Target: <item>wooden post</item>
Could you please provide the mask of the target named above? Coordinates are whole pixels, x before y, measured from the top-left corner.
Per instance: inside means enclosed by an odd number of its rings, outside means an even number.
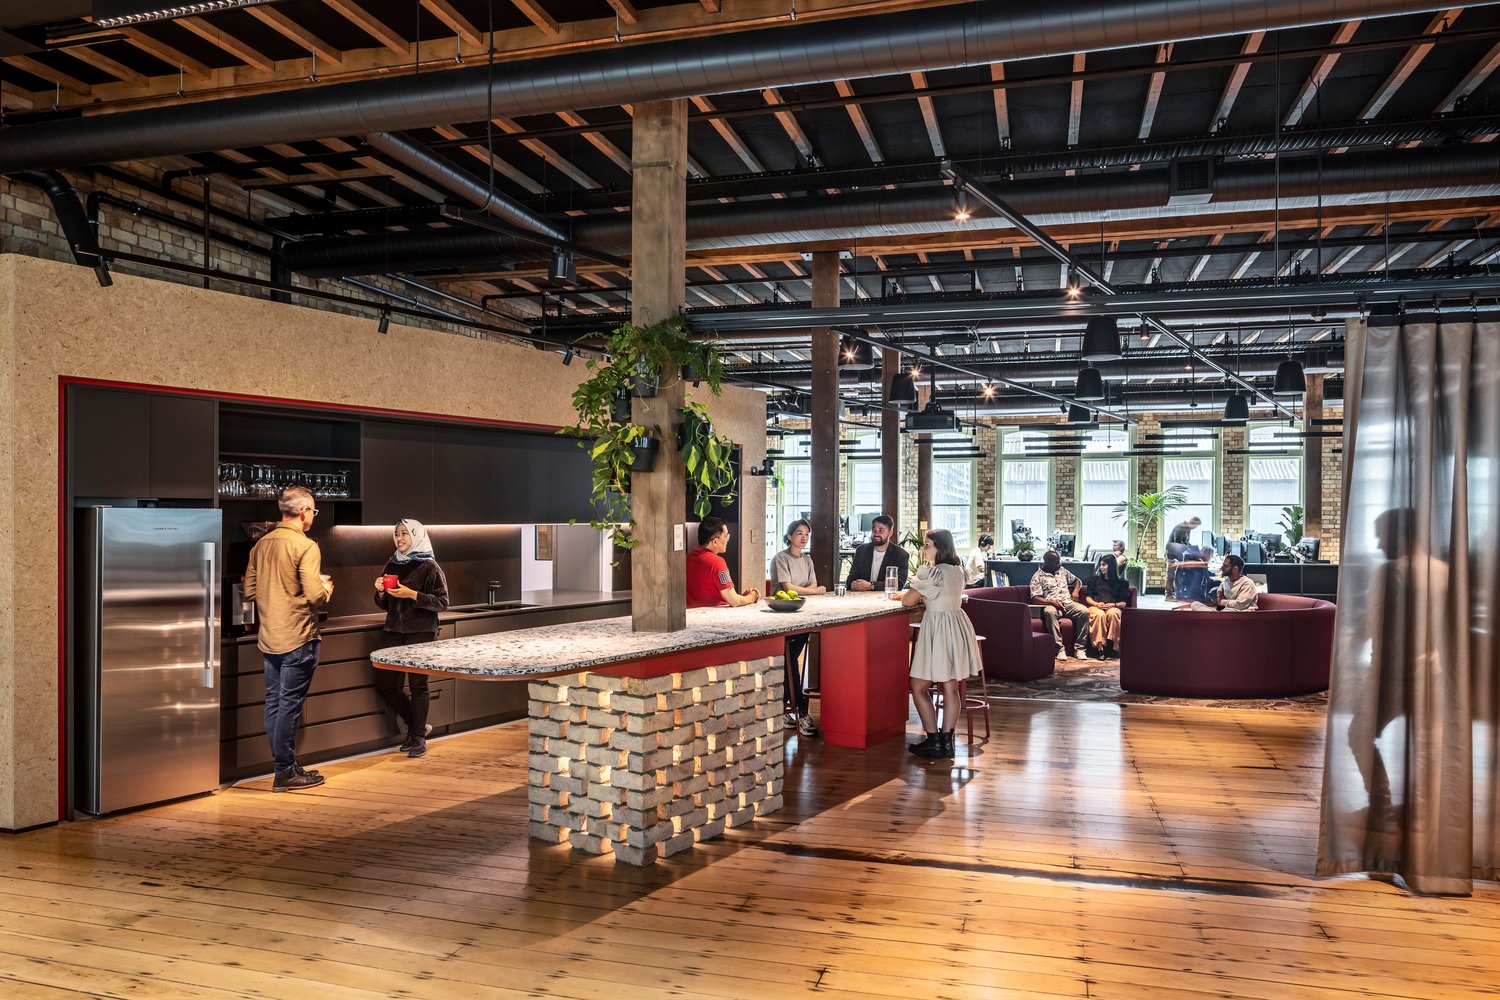
[[[810,478],[811,482],[812,558],[818,581],[830,586],[838,567],[839,531],[838,510],[840,415],[837,337],[830,328],[813,328],[811,335],[812,379]],[[837,251],[819,251],[812,254],[812,305],[816,308],[837,306],[839,302],[839,255]]]
[[[686,101],[643,102],[634,106],[632,160],[632,322],[642,326],[678,315],[685,303],[685,254],[687,130]],[[685,536],[685,475],[673,432],[686,396],[678,371],[663,371],[660,395],[634,401],[634,419],[648,428],[660,427],[663,438],[655,471],[632,476],[631,498],[637,544],[631,555],[632,615],[634,631],[669,632],[685,628],[685,554],[697,541]]]
[[[1304,506],[1304,533],[1309,537],[1321,537],[1323,516],[1322,475],[1324,448],[1322,438],[1309,437],[1304,439],[1304,456],[1302,473]],[[1324,375],[1308,375],[1304,403],[1304,429],[1309,432],[1321,431],[1323,426],[1313,422],[1324,417]]]
[[[896,521],[895,527],[899,532],[901,503],[900,484],[901,458],[900,453],[901,413],[886,406],[881,412],[881,454],[882,469],[881,510]],[[881,351],[882,369],[881,401],[888,398],[892,379],[901,367],[900,353],[894,349],[886,348]]]

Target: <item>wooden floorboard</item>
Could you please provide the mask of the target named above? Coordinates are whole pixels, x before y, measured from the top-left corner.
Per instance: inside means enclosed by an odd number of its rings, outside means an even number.
[[[995,701],[995,739],[949,765],[913,761],[896,742],[862,752],[791,737],[784,811],[644,871],[527,840],[526,731],[518,723],[436,742],[421,761],[390,754],[322,766],[329,783],[311,792],[273,796],[266,778],[189,801],[0,839],[0,997],[424,999],[457,1000],[541,996],[597,1000],[665,996],[705,998],[1052,997],[1462,998],[1500,996],[1500,887],[1481,882],[1472,899],[1420,899],[1378,880],[1315,878],[1323,719],[1318,714],[1030,701]]]

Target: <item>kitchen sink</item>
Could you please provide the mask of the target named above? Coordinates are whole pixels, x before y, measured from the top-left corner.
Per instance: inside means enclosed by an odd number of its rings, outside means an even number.
[[[505,610],[511,610],[532,607],[536,606],[518,601],[504,601],[491,604],[451,608],[447,609],[453,613],[468,614],[486,613]]]

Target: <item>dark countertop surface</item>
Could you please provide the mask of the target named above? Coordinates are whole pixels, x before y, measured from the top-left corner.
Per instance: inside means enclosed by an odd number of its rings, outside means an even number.
[[[440,625],[461,621],[513,616],[550,610],[587,607],[629,601],[630,591],[600,592],[572,590],[540,590],[523,592],[520,600],[526,607],[514,607],[466,613],[451,609],[439,614]],[[368,614],[343,616],[324,620],[321,624],[321,631],[324,635],[379,629],[386,619],[383,611],[375,610]],[[255,633],[250,633],[239,637],[226,639],[225,644],[255,642]]]

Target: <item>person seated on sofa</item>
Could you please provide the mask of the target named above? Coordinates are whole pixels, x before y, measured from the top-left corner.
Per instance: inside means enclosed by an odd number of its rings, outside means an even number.
[[[1111,543],[1111,551],[1116,561],[1121,574],[1123,574],[1128,561],[1128,557],[1124,541],[1119,539],[1114,539]]]
[[[969,553],[964,563],[964,567],[967,589],[983,585],[987,570],[986,561],[991,557],[994,544],[993,536],[988,533],[979,534],[977,547]]]
[[[1224,557],[1223,566],[1224,577],[1217,591],[1214,605],[1196,601],[1189,605],[1184,605],[1174,610],[1207,611],[1253,611],[1258,609],[1258,591],[1254,582],[1244,574],[1244,559],[1232,554]]]
[[[1085,597],[1089,617],[1088,623],[1089,654],[1103,660],[1115,656],[1120,636],[1122,610],[1129,605],[1129,586],[1120,575],[1119,566],[1111,553],[1098,558],[1095,572],[1086,584]]]
[[[1075,647],[1084,647],[1089,617],[1088,608],[1077,601],[1081,582],[1061,565],[1061,557],[1056,550],[1047,550],[1042,559],[1042,567],[1031,577],[1030,588],[1031,603],[1041,606],[1043,620],[1047,625],[1055,646],[1057,660],[1067,660],[1067,653],[1060,633],[1059,615],[1068,617],[1074,624]],[[1078,657],[1086,658],[1086,652]]]

